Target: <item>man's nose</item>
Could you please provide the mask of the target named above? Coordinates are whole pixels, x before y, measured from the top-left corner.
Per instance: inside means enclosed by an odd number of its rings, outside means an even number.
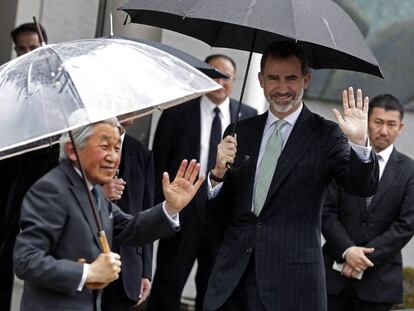
[[[389,134],[388,133],[388,129],[387,125],[382,125],[380,129],[380,134],[385,135]]]

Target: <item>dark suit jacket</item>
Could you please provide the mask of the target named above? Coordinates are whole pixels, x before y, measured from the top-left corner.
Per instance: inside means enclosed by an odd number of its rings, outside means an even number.
[[[97,236],[97,228],[80,177],[74,170],[69,162],[63,161],[58,166],[43,177],[29,190],[24,199],[22,207],[21,224],[22,230],[16,240],[14,255],[15,273],[25,282],[21,305],[21,310],[93,310],[94,297],[92,291],[86,288],[78,293],[77,288],[82,277],[83,265],[76,260],[83,257],[88,262],[92,262],[101,253]],[[170,222],[165,215],[160,205],[141,213],[134,217],[124,213],[115,205],[105,199],[101,193],[99,201],[97,205],[101,215],[103,227],[110,243],[113,235],[116,240],[131,245],[143,245],[163,236],[171,234],[174,230]],[[113,219],[109,216],[112,209]]]
[[[323,248],[323,252],[326,265],[326,274],[327,290],[329,294],[338,295],[344,288],[347,283],[352,281],[343,276],[339,272],[332,270],[333,261],[343,262],[342,255],[345,250],[353,245],[360,246],[373,247],[376,251],[366,256],[375,264],[374,268],[365,271],[361,281],[353,281],[359,298],[366,301],[381,303],[390,303],[394,304],[402,302],[402,261],[401,250],[414,234],[414,161],[394,149],[386,166],[377,191],[368,208],[366,208],[366,198],[350,195],[333,184],[329,190],[324,207],[322,226],[322,231],[327,241]]]
[[[197,98],[181,105],[163,111],[158,124],[154,139],[153,147],[155,172],[155,203],[162,202],[164,199],[162,189],[161,177],[163,172],[166,171],[173,177],[183,159],[195,159],[199,161],[200,157],[200,148],[201,126],[200,98]],[[180,220],[181,226],[186,226],[188,215],[191,214],[198,219],[204,219],[204,208],[207,197],[205,183],[198,192],[194,200],[180,214]],[[239,119],[245,119],[257,115],[257,110],[242,104]],[[231,121],[234,121],[237,113],[238,105],[237,101],[230,99],[230,111]],[[192,214],[197,211],[196,215]]]
[[[223,217],[229,220],[229,225],[218,253],[205,298],[205,307],[209,310],[216,310],[231,296],[253,255],[254,259],[258,294],[266,310],[298,311],[296,310],[321,311],[326,310],[326,294],[320,230],[322,207],[325,190],[334,177],[349,190],[367,196],[375,192],[377,182],[378,170],[374,170],[375,160],[363,164],[350,149],[347,139],[336,124],[312,113],[304,106],[279,159],[264,206],[258,218],[251,211],[256,165],[263,132],[268,113],[240,122],[237,130],[238,146],[236,162],[245,154],[250,154],[250,163],[240,174],[228,175],[219,194],[214,200],[210,201],[207,209],[208,217],[213,219]]]
[[[126,181],[126,186],[122,196],[116,203],[124,212],[135,216],[140,211],[149,209],[153,206],[154,188],[154,172],[152,152],[131,136],[126,135],[123,142],[121,162],[118,176]],[[121,270],[123,286],[126,294],[131,300],[137,301],[141,284],[141,278],[152,279],[152,243],[138,247],[124,246],[114,242],[113,245],[113,251],[117,252],[121,255],[122,261],[122,270]]]

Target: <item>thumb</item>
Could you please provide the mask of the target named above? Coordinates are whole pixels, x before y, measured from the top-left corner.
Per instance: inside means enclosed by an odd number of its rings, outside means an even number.
[[[169,175],[166,171],[165,173],[164,171],[162,181],[163,188],[165,188],[169,186],[170,184]]]
[[[335,109],[332,109],[333,112],[336,118],[338,123],[341,124],[345,121],[344,120],[340,113],[337,109],[333,108]]]

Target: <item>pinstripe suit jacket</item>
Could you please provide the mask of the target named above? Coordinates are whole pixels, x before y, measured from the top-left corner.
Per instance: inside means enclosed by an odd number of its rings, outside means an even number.
[[[238,147],[236,162],[247,153],[251,157],[248,166],[239,174],[228,176],[219,195],[215,199],[210,201],[207,210],[209,219],[223,217],[230,220],[211,275],[204,306],[209,310],[216,310],[229,298],[240,280],[252,255],[254,257],[258,294],[266,310],[295,311],[326,311],[326,296],[324,270],[321,248],[320,229],[323,198],[327,187],[333,178],[351,192],[366,196],[375,192],[377,185],[378,168],[373,157],[371,163],[362,163],[350,149],[347,139],[336,124],[311,113],[305,105],[280,156],[262,212],[258,218],[251,212],[254,180],[256,165],[267,114],[241,121],[237,129]]]

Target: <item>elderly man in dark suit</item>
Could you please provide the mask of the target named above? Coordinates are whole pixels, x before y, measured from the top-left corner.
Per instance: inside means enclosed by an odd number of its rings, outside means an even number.
[[[215,79],[223,88],[200,98],[163,112],[157,127],[153,146],[155,170],[156,177],[164,171],[172,172],[182,158],[194,158],[200,161],[202,172],[207,172],[214,165],[217,146],[227,125],[234,121],[240,104],[229,97],[232,91],[236,70],[236,65],[232,59],[225,55],[218,54],[207,57],[205,61],[222,72],[228,75],[228,79]],[[207,224],[205,217],[205,204],[208,197],[205,186],[198,193],[187,209],[181,215],[182,231],[171,237],[160,241],[157,257],[157,266],[148,307],[148,311],[178,311],[180,307],[180,302],[182,291],[196,259],[198,263],[198,267],[195,281],[197,293],[196,300],[196,310],[201,310],[208,279],[218,245],[221,239],[222,225],[217,223],[213,226]],[[239,118],[244,119],[258,114],[255,109],[242,104]],[[159,202],[163,200],[161,185],[158,181],[155,188],[155,201]]]
[[[124,212],[134,215],[143,210],[147,210],[153,206],[154,194],[154,174],[153,157],[152,152],[132,136],[125,134],[122,140],[121,162],[117,176],[103,187],[105,195],[108,199],[113,200]],[[114,241],[112,250],[120,254],[123,262],[122,270],[119,279],[113,282],[103,290],[102,305],[102,309],[110,311],[113,310],[132,310],[134,305],[143,303],[148,296],[151,288],[152,270],[152,259],[153,247],[152,243],[137,247],[125,246]],[[125,127],[132,125],[133,120],[121,123]]]
[[[211,274],[205,298],[205,310],[240,310],[326,311],[326,293],[320,229],[323,197],[330,182],[334,178],[350,192],[368,196],[375,192],[378,179],[375,160],[367,146],[366,130],[367,124],[368,98],[362,99],[362,92],[358,89],[356,101],[352,89],[343,92],[344,117],[335,109],[338,125],[311,112],[302,102],[302,96],[310,81],[310,75],[305,57],[299,46],[291,42],[276,42],[268,47],[262,56],[259,80],[269,105],[269,111],[262,115],[241,121],[237,129],[237,137],[225,136],[218,147],[216,166],[210,173],[208,217],[212,219],[227,219],[228,225]],[[250,161],[246,168],[238,174],[228,174],[226,163],[237,163],[244,154],[250,154]]]
[[[37,182],[30,189],[23,200],[21,220],[21,231],[16,240],[14,255],[15,273],[25,281],[21,305],[21,310],[99,310],[100,291],[90,289],[97,283],[100,288],[118,278],[121,264],[120,256],[115,253],[101,253],[100,245],[97,235],[97,228],[80,175],[79,166],[73,145],[66,134],[61,137],[61,163]],[[177,229],[177,214],[192,198],[204,179],[201,175],[196,182],[199,166],[195,160],[182,162],[174,181],[170,184],[168,174],[164,174],[163,179],[165,202],[134,216],[123,213],[118,207],[103,197],[101,185],[109,182],[113,177],[118,167],[120,159],[120,130],[116,119],[109,119],[73,131],[75,142],[79,152],[79,160],[83,166],[87,183],[96,200],[97,211],[110,243],[113,237],[123,243],[131,245],[141,245],[172,233]]]
[[[375,97],[370,103],[368,121],[369,138],[374,150],[377,154],[380,170],[380,180],[377,193],[368,199],[347,194],[342,187],[332,184],[325,202],[322,221],[322,232],[327,241],[323,248],[325,264],[329,311],[351,311],[355,310],[374,311],[383,311],[390,310],[391,306],[402,302],[402,261],[401,250],[414,234],[414,163],[412,159],[397,151],[393,144],[403,129],[403,108],[394,96],[386,94]],[[334,264],[339,271],[333,270]]]

